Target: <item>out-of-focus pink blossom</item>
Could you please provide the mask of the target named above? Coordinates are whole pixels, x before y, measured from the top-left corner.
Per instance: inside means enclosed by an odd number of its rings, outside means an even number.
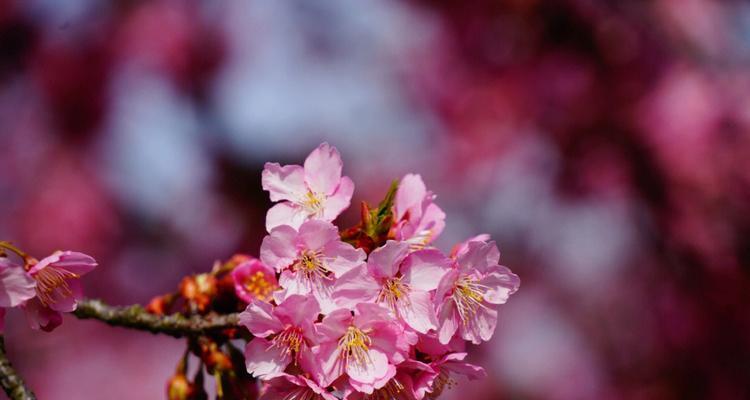
[[[389,241],[384,246],[375,250],[370,254],[366,265],[356,268],[341,276],[337,282],[333,297],[339,306],[352,308],[357,304],[363,302],[375,302],[385,305],[408,325],[417,332],[424,333],[437,327],[430,291],[436,289],[440,281],[449,270],[450,260],[436,249],[427,249],[416,251],[410,254],[410,246],[407,242]]]
[[[61,312],[73,312],[77,308],[77,303],[83,296],[79,278],[91,271],[97,266],[97,262],[90,256],[82,253],[69,251],[56,251],[51,255],[42,259],[31,266],[27,273],[36,281],[36,297],[29,300],[23,305],[29,323],[32,329],[41,329],[45,331],[51,331],[62,323]]]
[[[332,311],[336,307],[331,298],[331,293],[335,278],[364,263],[365,252],[341,241],[337,227],[329,222],[318,220],[311,220],[303,223],[298,230],[288,225],[279,226],[273,229],[270,234],[264,238],[260,251],[261,260],[268,266],[281,272],[279,283],[284,290],[279,294],[279,300],[283,301],[288,296],[296,294],[306,295],[311,294],[317,299],[324,312]]]
[[[392,229],[394,236],[397,240],[408,242],[414,250],[423,248],[433,241],[443,230],[445,226],[445,213],[433,202],[435,195],[427,191],[420,175],[416,174],[408,174],[401,179],[394,201],[394,212],[395,222]]]
[[[480,241],[470,241],[468,245],[468,249],[457,258],[455,267],[443,277],[435,295],[438,305],[438,316],[439,324],[438,337],[441,343],[447,344],[458,330],[463,339],[472,341],[475,345],[488,340],[493,336],[497,321],[497,312],[495,306],[506,302],[509,296],[520,287],[520,279],[507,268],[498,264],[500,254],[494,242],[484,243]]]
[[[258,259],[253,258],[243,262],[232,271],[232,276],[236,295],[245,302],[249,303],[256,299],[266,301],[270,299],[273,292],[278,286],[274,270],[266,265]]]
[[[343,162],[337,149],[324,142],[305,159],[304,166],[294,165],[288,165],[282,166],[277,163],[266,163],[262,175],[262,183],[263,189],[269,192],[271,201],[279,202],[269,210],[266,217],[266,227],[269,232],[280,225],[289,225],[296,229],[306,220],[317,219],[328,221],[332,221],[344,210],[349,206],[354,189],[354,185],[350,178],[342,175]]]
[[[320,306],[313,296],[292,295],[279,305],[275,307],[267,302],[255,300],[250,303],[245,311],[240,314],[240,324],[246,327],[255,337],[246,345],[245,354],[247,371],[256,377],[269,378],[281,373],[291,362],[308,370],[313,370],[311,348],[318,343],[314,324],[320,312]]]

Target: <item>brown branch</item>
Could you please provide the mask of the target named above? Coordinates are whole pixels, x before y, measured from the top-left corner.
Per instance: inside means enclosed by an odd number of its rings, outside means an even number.
[[[26,386],[23,380],[11,364],[6,353],[4,339],[2,335],[0,335],[0,385],[11,400],[36,400],[34,393]]]
[[[149,313],[140,305],[124,306],[110,306],[99,300],[86,299],[78,302],[78,307],[72,314],[81,319],[96,319],[114,326],[146,331],[156,334],[163,334],[178,338],[181,337],[205,334],[231,328],[237,327],[239,321],[238,314],[215,315],[201,316],[196,315],[188,317],[180,314],[174,314],[166,316],[161,316]]]

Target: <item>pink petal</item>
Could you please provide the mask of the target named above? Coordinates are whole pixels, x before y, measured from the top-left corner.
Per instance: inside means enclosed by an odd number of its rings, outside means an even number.
[[[247,371],[254,377],[266,377],[281,373],[291,361],[291,357],[282,349],[273,346],[270,341],[260,338],[254,338],[246,345],[244,353]]]
[[[71,292],[70,294],[64,292],[59,288],[55,289],[51,294],[52,300],[49,305],[49,308],[55,311],[62,312],[73,312],[77,307],[77,299],[82,298],[82,290],[79,279],[70,279],[66,281]]]
[[[390,310],[379,304],[373,303],[363,303],[356,304],[355,311],[354,324],[361,329],[366,330],[370,329],[375,325],[384,322],[388,322],[392,321]]]
[[[27,321],[31,329],[38,330],[40,329],[44,331],[49,332],[53,330],[57,327],[62,324],[62,315],[58,312],[43,306],[37,298],[33,298],[22,305],[23,310],[24,309]]]
[[[388,240],[385,245],[375,250],[369,255],[368,262],[368,268],[373,275],[378,278],[389,278],[395,276],[399,269],[399,265],[409,253],[409,243]]]
[[[338,306],[348,308],[354,308],[358,303],[365,302],[372,302],[376,300],[380,287],[377,281],[370,275],[366,266],[360,266],[342,275],[336,282],[333,293],[333,298]]]
[[[436,289],[444,275],[449,272],[451,261],[437,249],[426,249],[411,253],[406,258],[402,264],[400,270],[403,276],[403,281],[408,284],[414,289],[428,291]]]
[[[262,175],[262,186],[264,190],[268,191],[271,201],[275,202],[285,200],[296,202],[303,198],[307,192],[307,188],[304,182],[304,171],[302,167],[298,165],[290,165],[282,166],[277,163],[265,163]]]
[[[376,379],[372,382],[363,382],[353,379],[349,380],[350,385],[356,390],[364,394],[372,395],[375,390],[384,387],[396,374],[396,368],[394,365],[388,364],[385,374],[381,377]],[[378,393],[377,399],[382,399],[382,394]],[[393,400],[404,400],[404,398],[397,399],[393,397]],[[370,396],[366,396],[365,399],[370,399]],[[349,400],[350,400],[350,397],[345,397]],[[390,397],[388,400],[392,400]]]
[[[293,263],[297,257],[297,250],[295,244],[297,232],[292,226],[283,225],[275,228],[263,239],[260,250],[260,258],[263,263],[277,271],[281,271]]]
[[[468,243],[475,241],[486,242],[490,240],[490,235],[485,233],[483,234],[479,234],[468,239],[455,245],[451,251],[450,257],[454,259],[463,255],[468,249]]]
[[[338,228],[329,222],[320,220],[310,220],[303,223],[299,228],[298,241],[305,249],[315,251],[322,249],[327,244],[334,241],[339,241],[340,239]]]
[[[388,360],[385,354],[371,347],[368,352],[369,358],[368,362],[360,363],[351,361],[347,363],[346,368],[347,375],[353,380],[362,383],[367,383],[371,384],[378,380],[383,378],[388,372]]]
[[[431,235],[427,243],[431,242],[441,234],[445,227],[445,221],[446,215],[442,209],[434,203],[429,203],[424,209],[422,217],[420,221],[418,231],[425,230],[431,231]]]
[[[333,272],[336,277],[339,277],[345,273],[359,266],[363,265],[367,254],[361,249],[355,248],[351,245],[337,240],[328,243],[323,249],[322,251],[326,259],[326,265],[327,269]]]
[[[451,294],[455,284],[460,275],[459,271],[455,268],[451,268],[443,277],[439,283],[437,287],[434,298],[437,305],[447,296]]]
[[[282,323],[303,327],[317,320],[318,315],[320,312],[320,307],[318,302],[313,296],[296,295],[292,295],[287,297],[285,301],[279,305],[274,309],[274,313]]]
[[[239,316],[239,324],[245,326],[254,336],[263,338],[275,333],[279,332],[283,329],[283,325],[273,313],[273,306],[266,302],[258,300],[253,300]]]
[[[397,306],[398,312],[401,317],[411,328],[420,333],[426,333],[431,329],[437,329],[437,322],[435,313],[429,293],[424,291],[412,290],[408,295],[408,301],[398,301]]]
[[[417,174],[407,174],[400,181],[394,201],[395,216],[396,220],[401,220],[406,212],[415,209],[419,209],[423,200],[427,193],[425,185],[421,178],[421,176]],[[414,218],[418,218],[422,215],[410,215]]]
[[[275,228],[281,226],[288,225],[296,230],[309,216],[305,211],[305,210],[293,203],[284,201],[275,205],[268,210],[266,217],[266,230],[270,232]]]
[[[318,375],[314,377],[317,379],[321,386],[327,386],[340,377],[344,372],[344,365],[337,342],[333,341],[331,342],[323,343],[315,351],[319,366]]]
[[[319,147],[312,151],[306,159],[304,163],[304,177],[307,184],[314,192],[326,195],[332,194],[338,186],[341,179],[343,164],[339,153],[337,149],[327,143],[322,143]]]
[[[444,345],[448,344],[454,336],[460,325],[460,317],[455,309],[455,305],[452,299],[446,299],[439,310],[438,321],[439,328],[437,333],[439,342]]]
[[[98,265],[94,258],[88,255],[79,252],[65,251],[58,255],[58,260],[51,263],[51,266],[66,270],[79,276],[81,276],[93,270]]]
[[[0,258],[0,307],[14,307],[19,305],[25,301],[33,298],[36,294],[35,288],[36,282],[25,272],[23,268],[12,263],[5,258]]]
[[[476,365],[464,362],[448,362],[443,365],[443,368],[462,375],[467,376],[471,380],[475,380],[485,378],[487,375],[486,371],[481,367]]]
[[[332,221],[345,210],[350,206],[351,200],[354,190],[354,184],[350,178],[345,176],[346,177],[342,177],[339,185],[335,192],[328,196],[325,200],[321,218],[328,221]]]
[[[486,273],[491,266],[496,266],[500,255],[495,242],[490,242],[484,243],[476,241],[468,243],[468,250],[461,256],[457,260],[461,270],[468,274],[472,273],[476,271],[482,274]]]
[[[349,309],[337,309],[324,317],[321,323],[317,325],[317,331],[320,338],[320,342],[324,343],[326,342],[337,341],[346,333],[347,329],[352,323],[352,316]]]
[[[461,335],[463,339],[471,341],[474,344],[479,344],[483,341],[487,341],[491,339],[497,324],[497,318],[498,312],[494,309],[483,307],[477,309],[476,313],[469,323],[461,326]]]
[[[487,288],[484,294],[484,298],[488,303],[497,304],[503,304],[508,300],[509,296],[516,292],[520,286],[520,278],[512,272],[507,267],[499,266],[494,269],[493,272],[483,278],[479,283]]]

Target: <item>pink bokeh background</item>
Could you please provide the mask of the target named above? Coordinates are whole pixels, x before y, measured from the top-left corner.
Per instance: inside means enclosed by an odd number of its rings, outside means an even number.
[[[208,270],[213,262],[239,252],[257,254],[269,201],[259,184],[263,162],[299,163],[322,140],[338,147],[356,187],[353,203],[379,201],[391,181],[409,172],[420,173],[448,215],[447,228],[436,244],[443,249],[475,233],[489,232],[501,248],[503,262],[522,278],[522,288],[503,308],[494,340],[472,350],[470,360],[486,367],[490,378],[446,392],[443,399],[741,399],[750,397],[750,93],[750,5],[742,1],[677,0],[637,1],[543,0],[258,2],[32,0],[0,2],[0,236],[41,257],[59,248],[87,252],[102,266],[84,279],[87,295],[115,304],[145,303],[156,294],[173,290],[183,275]],[[165,384],[182,352],[182,341],[66,318],[62,327],[50,334],[29,331],[19,311],[9,312],[5,335],[11,358],[41,399],[163,399]],[[337,220],[342,228],[356,222],[356,206]]]

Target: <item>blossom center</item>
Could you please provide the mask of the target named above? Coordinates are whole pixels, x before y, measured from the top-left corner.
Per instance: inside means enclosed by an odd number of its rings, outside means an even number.
[[[305,345],[305,341],[302,329],[295,326],[291,326],[286,328],[272,339],[272,346],[282,350],[284,354],[291,356],[296,360],[298,358],[301,348]]]
[[[486,286],[479,284],[477,280],[469,276],[462,276],[455,284],[452,297],[461,318],[464,323],[468,322],[476,313],[480,307],[484,307],[483,302]]]
[[[310,215],[314,216],[318,216],[322,213],[323,209],[324,197],[309,190],[307,192],[301,201],[300,204]]]
[[[316,284],[321,279],[326,279],[330,271],[326,267],[322,253],[311,251],[306,251],[301,253],[296,261],[293,265],[293,270],[298,273],[300,273],[309,281]]]
[[[390,278],[384,282],[383,286],[378,296],[377,302],[384,302],[390,306],[394,311],[399,301],[408,299],[406,297],[410,291],[409,285],[401,281],[401,278]]]
[[[69,279],[76,279],[80,276],[67,270],[51,267],[46,267],[39,270],[33,277],[37,282],[36,290],[37,296],[45,307],[57,302],[54,295],[57,291],[63,297],[71,296],[73,293],[67,281]]]
[[[266,275],[261,271],[256,271],[255,274],[246,277],[244,282],[244,286],[246,290],[260,300],[266,299],[269,295],[276,287],[266,279]]]
[[[369,354],[369,348],[372,342],[368,335],[357,327],[350,326],[345,334],[339,339],[338,348],[340,352],[340,356],[347,364],[351,361],[362,367],[372,363]]]

